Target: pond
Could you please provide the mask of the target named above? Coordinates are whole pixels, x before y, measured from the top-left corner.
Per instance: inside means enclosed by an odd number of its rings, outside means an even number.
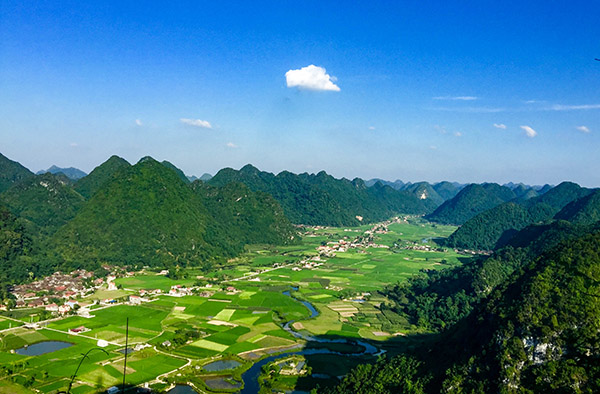
[[[31,345],[27,345],[21,348],[14,350],[17,354],[29,356],[35,356],[44,354],[52,352],[63,349],[74,345],[68,342],[58,341],[43,341]]]
[[[242,385],[242,383],[234,380],[229,375],[224,377],[220,377],[208,378],[204,380],[205,383],[208,388],[214,390],[226,390],[239,389]]]
[[[176,385],[176,386],[167,392],[167,394],[197,394],[197,393],[191,386],[187,385]]]
[[[241,365],[241,362],[234,360],[220,360],[205,365],[201,368],[209,372],[223,371],[224,370],[234,369]]]

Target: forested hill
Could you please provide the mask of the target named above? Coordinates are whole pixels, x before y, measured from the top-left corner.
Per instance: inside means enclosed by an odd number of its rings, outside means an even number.
[[[447,239],[446,245],[453,247],[480,250],[489,250],[501,247],[507,244],[516,233],[531,224],[545,222],[554,218],[568,220],[581,223],[583,219],[589,220],[584,224],[590,224],[599,219],[600,201],[599,197],[591,198],[591,190],[570,182],[563,182],[540,196],[526,200],[516,199],[512,202],[504,203],[483,212],[468,220]]]
[[[33,173],[19,163],[11,160],[4,156],[5,155],[0,154],[0,193],[6,190],[14,184],[34,175]]]
[[[112,178],[120,169],[130,167],[130,164],[124,159],[117,156],[113,155],[108,160],[97,167],[89,174],[76,182],[74,189],[86,198],[90,198],[101,186]]]
[[[62,178],[60,174],[56,175],[48,172],[41,175],[31,176],[20,182],[15,184],[6,191],[0,194],[0,202],[10,209],[13,214],[29,222],[33,227],[31,231],[35,233],[41,232],[43,234],[50,235],[73,218],[84,203],[84,198],[72,188],[70,183]]]
[[[524,230],[524,243],[519,249],[507,248],[495,255],[458,268],[427,273],[425,277],[389,289],[388,295],[397,302],[396,312],[408,317],[416,324],[432,331],[444,331],[405,354],[354,369],[337,387],[324,391],[329,394],[353,393],[459,393],[564,392],[593,393],[600,392],[600,273],[600,223],[593,226],[578,226],[563,221]]]
[[[452,371],[442,384],[453,392],[469,392],[473,390],[484,392],[570,392],[594,393],[600,392],[600,308],[600,233],[596,232],[582,238],[568,242],[541,256],[516,274],[504,285],[500,287],[462,324],[457,326],[444,344],[432,349],[432,357],[439,359],[450,354],[456,355],[456,348],[466,349],[459,360],[455,360]]]
[[[453,224],[460,225],[478,214],[494,207],[502,203],[515,199],[517,196],[510,188],[493,183],[480,184],[471,184],[465,187],[453,198],[446,201],[441,205],[432,213],[425,217],[429,220],[445,224]]]
[[[431,212],[437,204],[430,199],[419,199],[415,194],[405,191],[398,191],[379,182],[368,188],[361,179],[348,180],[334,178],[323,171],[316,174],[295,174],[285,171],[276,175],[261,171],[249,164],[238,171],[230,168],[220,170],[208,183],[214,186],[223,186],[232,182],[245,183],[252,191],[261,191],[272,195],[281,205],[287,217],[294,223],[320,225],[357,225],[363,222],[370,222],[382,220],[398,213],[419,214]]]
[[[176,264],[181,266],[196,265],[202,262],[233,256],[240,252],[247,241],[285,243],[291,241],[294,233],[289,222],[269,197],[234,188],[213,190],[209,193],[201,188],[190,187],[172,168],[149,158],[145,158],[133,166],[121,168],[113,177],[96,191],[75,217],[55,234],[52,240],[57,259],[72,267],[79,262],[94,262],[105,261],[117,264],[122,263],[161,266]],[[257,219],[253,210],[260,212],[270,211],[269,215]]]

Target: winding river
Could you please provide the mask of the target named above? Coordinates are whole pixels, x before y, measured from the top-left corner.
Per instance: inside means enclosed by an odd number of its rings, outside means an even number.
[[[374,346],[366,342],[352,339],[327,339],[314,337],[314,336],[296,331],[291,326],[294,322],[293,320],[287,322],[282,328],[295,337],[309,342],[324,343],[340,343],[355,344],[364,348],[362,352],[348,354],[337,352],[327,349],[292,349],[263,359],[253,365],[253,366],[241,375],[244,382],[244,387],[239,394],[257,394],[260,388],[258,380],[263,366],[273,361],[291,354],[300,355],[323,354],[335,354],[347,357],[353,357],[365,355],[376,355],[384,353]],[[311,313],[309,317],[302,320],[312,319],[320,314],[313,305],[306,301],[297,298],[291,295],[291,291],[284,291],[283,294],[290,297],[304,305]],[[293,287],[292,290],[297,291],[298,287]]]

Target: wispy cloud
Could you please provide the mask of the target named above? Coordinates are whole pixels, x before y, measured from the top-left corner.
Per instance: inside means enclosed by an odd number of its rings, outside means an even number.
[[[461,137],[464,135],[460,132],[455,132],[453,133],[455,137]]]
[[[432,107],[431,110],[443,111],[452,112],[475,113],[497,113],[506,111],[506,108],[483,107]]]
[[[79,144],[75,142],[72,142],[68,145],[71,147],[78,147],[79,145]]]
[[[181,118],[180,121],[185,124],[191,126],[203,128],[212,129],[212,125],[208,121],[199,119],[195,119]]]
[[[370,130],[374,130],[377,129],[373,126],[369,126],[368,129]]]
[[[225,145],[229,148],[233,148],[232,149],[238,148],[238,146],[232,142],[229,142]]]
[[[462,101],[471,101],[478,100],[478,97],[474,96],[438,96],[431,98],[434,100],[443,100]]]
[[[581,125],[583,126],[580,126],[576,127],[576,129],[584,133],[590,133],[590,129],[588,127]]]
[[[500,123],[495,123],[492,125],[496,128],[505,130],[508,127],[504,124]]]
[[[311,65],[298,69],[294,69],[287,71],[285,75],[288,88],[296,87],[300,89],[319,91],[340,91],[340,88],[334,83],[338,79],[327,74],[325,68],[313,65]]]
[[[525,125],[523,125],[519,127],[524,130],[527,137],[532,138],[536,137],[538,134],[534,129],[529,126]]]
[[[137,126],[143,126],[143,124],[141,120],[140,119],[136,119],[135,122]]]
[[[574,105],[564,105],[556,104],[546,108],[547,110],[558,111],[564,111],[581,110],[585,110],[600,109],[600,104],[596,104]]]

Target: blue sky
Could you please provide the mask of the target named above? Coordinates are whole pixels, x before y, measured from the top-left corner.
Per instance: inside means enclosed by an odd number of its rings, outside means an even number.
[[[145,155],[172,162],[189,174],[214,173],[222,167],[240,167],[249,162],[266,171],[316,172],[323,169],[335,176],[429,181],[557,183],[568,179],[587,186],[600,186],[600,62],[593,60],[600,57],[600,2],[491,2],[290,2],[197,1],[175,5],[163,2],[92,1],[30,2],[4,0],[0,5],[0,152],[35,171],[52,165],[73,166],[89,171],[115,153],[134,163]]]

